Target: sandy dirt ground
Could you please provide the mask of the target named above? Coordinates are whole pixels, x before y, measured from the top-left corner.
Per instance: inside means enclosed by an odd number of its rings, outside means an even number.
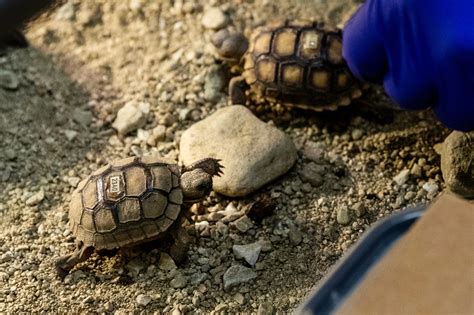
[[[31,47],[0,55],[0,69],[4,82],[0,88],[0,313],[125,313],[236,313],[285,314],[296,308],[309,291],[371,224],[383,217],[406,206],[429,202],[444,188],[437,155],[432,146],[442,141],[449,131],[438,124],[430,112],[409,113],[387,109],[387,99],[378,88],[372,88],[363,99],[365,106],[354,106],[332,113],[290,112],[290,120],[261,114],[263,120],[273,119],[276,126],[291,136],[299,151],[298,163],[287,174],[250,196],[235,199],[213,194],[203,202],[203,214],[231,207],[242,209],[269,195],[276,204],[274,213],[243,232],[224,222],[211,220],[207,234],[198,236],[183,266],[169,267],[156,249],[138,248],[132,257],[94,255],[62,281],[55,276],[54,259],[74,249],[74,239],[66,226],[70,195],[80,179],[107,162],[117,158],[156,152],[171,159],[178,159],[180,134],[190,126],[228,104],[225,88],[219,101],[209,102],[204,97],[204,87],[210,67],[219,63],[209,42],[213,31],[204,28],[200,20],[214,6],[225,14],[227,27],[247,32],[274,18],[309,18],[340,26],[358,6],[355,1],[182,1],[84,1],[72,0],[33,23],[27,33]],[[263,244],[258,263],[252,268],[258,277],[224,291],[222,276],[234,263],[245,264],[233,256],[232,245],[256,242]],[[117,112],[127,101],[148,102],[152,111],[144,127],[124,138],[118,137],[111,127]],[[324,181],[316,187],[302,181],[301,173],[311,161],[311,151],[321,155],[320,164]],[[149,133],[160,124],[166,132],[159,141],[148,141]]]

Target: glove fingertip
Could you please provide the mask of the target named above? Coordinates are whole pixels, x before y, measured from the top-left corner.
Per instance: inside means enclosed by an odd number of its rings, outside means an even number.
[[[459,131],[466,132],[474,131],[474,107],[469,108],[467,105],[465,108],[459,108],[459,106],[435,106],[434,111],[436,116],[439,121],[443,123],[446,127],[450,129]]]
[[[381,83],[387,68],[385,52],[382,41],[380,42],[372,24],[375,22],[369,12],[369,4],[363,4],[348,22],[343,32],[343,56],[354,75],[362,80],[369,81],[375,83]]]

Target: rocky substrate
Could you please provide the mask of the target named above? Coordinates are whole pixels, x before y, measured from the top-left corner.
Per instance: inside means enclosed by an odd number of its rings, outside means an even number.
[[[292,1],[153,1],[84,1],[72,0],[33,24],[27,35],[33,46],[25,50],[8,51],[0,59],[0,313],[59,313],[74,312],[125,314],[129,312],[185,314],[230,313],[285,314],[296,308],[308,292],[373,222],[401,208],[431,201],[444,187],[439,156],[433,147],[444,139],[450,132],[438,124],[429,112],[409,113],[386,110],[387,100],[376,87],[364,97],[364,103],[380,105],[373,110],[357,104],[333,113],[313,113],[292,111],[280,116],[270,112],[239,114],[239,128],[233,130],[236,142],[223,143],[224,152],[217,150],[212,154],[227,154],[229,173],[222,177],[218,189],[203,202],[192,207],[194,241],[184,264],[177,266],[168,255],[151,246],[143,246],[126,253],[95,254],[60,282],[52,265],[56,258],[74,249],[74,239],[67,227],[67,214],[70,195],[81,180],[104,164],[117,158],[154,153],[177,161],[195,157],[188,138],[206,120],[206,128],[224,128],[219,112],[230,111],[225,93],[230,72],[215,56],[209,39],[216,30],[226,27],[247,31],[272,18],[318,18],[333,24],[341,24],[358,5],[352,1],[318,1],[311,5]],[[240,136],[262,143],[258,147],[244,146],[238,142]],[[215,134],[202,142],[210,145],[223,140]],[[248,149],[244,156],[233,155],[242,148]],[[279,162],[279,168],[261,167]],[[270,175],[260,182],[264,171]],[[247,174],[233,183],[239,174]]]

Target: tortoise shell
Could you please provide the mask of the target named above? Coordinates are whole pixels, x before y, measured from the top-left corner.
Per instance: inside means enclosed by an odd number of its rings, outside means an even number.
[[[295,23],[285,22],[262,27],[256,30],[251,38],[249,50],[244,57],[244,69],[243,76],[250,89],[247,94],[250,98],[259,103],[266,101],[292,106],[319,111],[328,109],[333,110],[340,106],[349,105],[352,99],[361,96],[360,84],[351,73],[342,57],[342,31],[324,29],[322,25],[317,23]]]
[[[70,228],[77,240],[81,241],[87,246],[92,246],[98,249],[111,249],[131,245],[158,238],[169,229],[179,216],[183,199],[182,191],[180,187],[180,168],[171,162],[152,156],[147,156],[142,158],[132,157],[118,160],[102,167],[93,173],[78,185],[71,198],[69,214]]]

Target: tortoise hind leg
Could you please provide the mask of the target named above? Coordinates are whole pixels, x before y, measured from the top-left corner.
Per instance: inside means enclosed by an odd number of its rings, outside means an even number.
[[[76,248],[72,254],[66,255],[61,257],[57,260],[55,264],[56,266],[56,270],[60,278],[63,279],[75,265],[82,262],[86,260],[90,257],[94,250],[94,248],[89,246],[84,246],[82,242],[79,242],[76,246]]]
[[[248,86],[243,76],[237,76],[239,77],[234,77],[230,80],[229,85],[229,95],[231,100],[231,104],[235,105],[239,104],[241,105],[245,105],[246,103],[247,98],[245,92],[245,91],[248,87]]]

